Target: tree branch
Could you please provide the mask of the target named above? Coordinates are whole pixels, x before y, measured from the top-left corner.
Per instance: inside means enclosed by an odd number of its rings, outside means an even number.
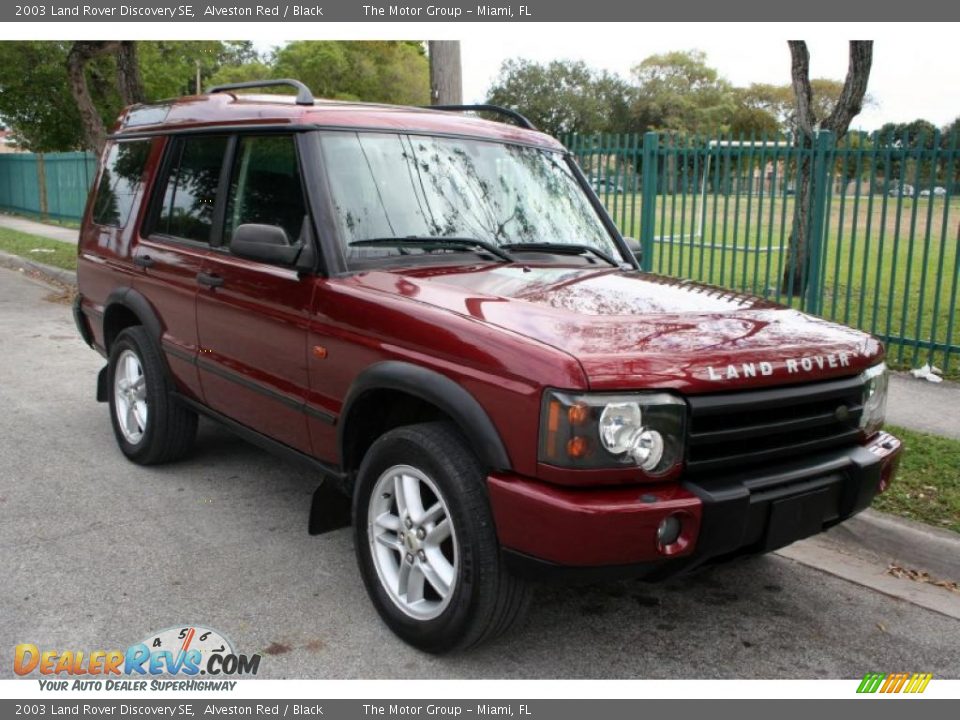
[[[86,67],[89,61],[95,57],[110,51],[118,44],[113,41],[78,41],[73,43],[67,58],[67,71],[70,89],[78,108],[85,138],[88,148],[99,154],[105,146],[106,132],[101,118],[91,96],[86,76]]]
[[[143,102],[145,95],[137,61],[136,44],[132,41],[76,41],[71,47],[67,60],[67,71],[70,89],[78,108],[87,146],[99,154],[106,143],[106,130],[98,110],[91,95],[86,69],[90,61],[97,57],[111,53],[115,55],[117,75],[116,80],[118,89],[124,104],[129,105]]]
[[[834,133],[838,141],[846,134],[852,120],[862,109],[872,64],[872,53],[873,41],[850,41],[850,53],[848,70],[842,91],[838,100],[829,116],[823,122],[821,127]]]
[[[791,55],[791,71],[792,85],[796,102],[796,112],[794,120],[798,132],[809,138],[813,137],[816,124],[812,103],[812,91],[809,74],[809,52],[805,41],[790,40],[788,44]]]

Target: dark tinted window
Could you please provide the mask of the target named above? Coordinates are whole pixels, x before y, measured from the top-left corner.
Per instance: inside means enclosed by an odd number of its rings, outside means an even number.
[[[142,182],[151,146],[151,141],[117,142],[110,148],[99,184],[93,210],[93,219],[96,224],[122,227],[127,224],[134,200]]]
[[[290,245],[298,242],[304,217],[306,213],[294,140],[292,136],[271,135],[254,137],[242,137],[238,140],[226,216],[225,238],[229,239],[234,229],[242,224],[262,224],[279,226],[285,230]]]
[[[172,236],[205,243],[210,241],[216,195],[224,155],[228,138],[203,136],[174,139],[173,155],[162,203],[154,231]]]

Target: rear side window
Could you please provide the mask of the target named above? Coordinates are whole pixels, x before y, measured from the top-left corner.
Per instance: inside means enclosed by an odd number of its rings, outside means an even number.
[[[213,226],[216,195],[228,138],[216,136],[175,138],[162,202],[153,231],[179,238],[209,244]]]
[[[117,142],[110,147],[99,183],[93,209],[93,221],[99,225],[123,227],[127,224],[135,198],[144,179],[145,170],[152,142],[148,140]]]
[[[306,212],[294,138],[286,135],[242,136],[238,139],[226,214],[225,244],[239,225],[252,223],[279,226],[286,232],[288,243],[294,244],[298,241]]]

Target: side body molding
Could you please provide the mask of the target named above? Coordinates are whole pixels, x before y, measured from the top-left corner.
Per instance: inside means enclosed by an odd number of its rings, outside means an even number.
[[[402,361],[385,361],[373,365],[362,372],[353,383],[346,397],[341,414],[342,422],[338,423],[338,444],[343,458],[345,453],[353,404],[366,393],[377,390],[388,390],[405,392],[437,407],[450,417],[468,438],[484,463],[492,470],[511,469],[511,463],[508,454],[496,428],[490,418],[474,396],[453,380],[435,371]]]

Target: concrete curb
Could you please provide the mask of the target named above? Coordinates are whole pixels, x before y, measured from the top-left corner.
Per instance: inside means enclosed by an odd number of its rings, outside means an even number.
[[[36,262],[18,255],[0,251],[0,263],[13,268],[38,273],[55,282],[72,287],[76,287],[77,281],[75,272]]]
[[[940,580],[960,581],[960,535],[955,533],[868,509],[829,531],[826,535],[844,544],[859,546],[875,555],[906,568],[928,572],[933,577]]]

